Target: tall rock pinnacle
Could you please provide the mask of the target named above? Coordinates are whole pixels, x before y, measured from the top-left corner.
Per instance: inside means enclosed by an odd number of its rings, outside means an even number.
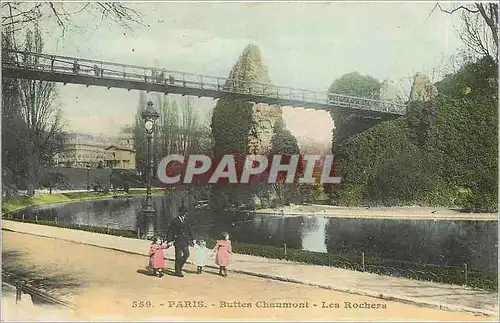
[[[436,98],[438,92],[436,88],[432,83],[427,76],[421,73],[417,73],[414,77],[414,79],[410,94],[410,102],[426,101],[430,101]]]
[[[253,44],[248,44],[232,69],[229,75],[230,82],[234,80],[235,89],[239,91],[247,91],[254,83],[261,83],[270,84],[271,81],[268,75],[268,71],[263,62],[262,55],[259,47]],[[226,86],[231,86],[231,83],[226,83]]]

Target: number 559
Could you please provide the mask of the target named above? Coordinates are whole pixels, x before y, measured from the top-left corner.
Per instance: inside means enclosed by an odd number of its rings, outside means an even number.
[[[151,307],[151,302],[149,301],[133,301],[132,303],[132,307]]]

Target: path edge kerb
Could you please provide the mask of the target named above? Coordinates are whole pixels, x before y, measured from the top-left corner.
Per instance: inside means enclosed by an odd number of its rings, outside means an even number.
[[[301,284],[341,292],[357,295],[376,298],[390,301],[394,301],[407,304],[443,310],[458,312],[465,312],[488,316],[495,316],[499,313],[493,311],[483,310],[462,306],[458,306],[447,304],[427,302],[413,298],[396,295],[386,295],[370,291],[366,291],[358,289],[351,289],[328,285],[319,284],[300,280],[273,275],[259,273],[242,270],[231,270],[234,272],[248,275],[263,278],[286,282]],[[212,266],[208,266],[206,267],[216,268]]]
[[[482,315],[495,317],[499,313],[492,311],[484,310],[462,306],[432,302],[428,302],[418,299],[396,295],[387,295],[365,290],[344,288],[330,285],[319,284],[302,280],[267,274],[252,271],[237,269],[228,269],[228,271],[241,274],[262,278],[285,282],[312,286],[324,289],[380,299],[399,302],[412,305],[443,310],[458,312],[465,312]],[[54,239],[64,241],[110,250],[121,252],[134,255],[138,255],[147,257],[149,254],[128,250],[104,246],[97,244],[77,241],[70,239],[60,238],[33,233],[4,228],[2,224],[2,230],[35,236]],[[173,261],[176,260],[171,257],[165,257],[166,260]],[[210,265],[205,266],[214,269],[218,269],[218,267]],[[192,262],[188,260],[188,263],[192,264]],[[96,234],[100,233],[92,233]]]

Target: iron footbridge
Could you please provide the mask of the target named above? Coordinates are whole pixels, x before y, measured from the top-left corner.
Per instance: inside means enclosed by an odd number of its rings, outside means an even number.
[[[48,54],[9,50],[2,50],[2,75],[12,78],[40,80],[70,84],[75,84],[113,88],[175,94],[229,100],[240,102],[264,103],[270,105],[287,106],[329,111],[333,110],[337,112],[351,114],[360,114],[364,116],[379,119],[392,119],[400,117],[406,113],[406,106],[396,101],[385,101],[314,91],[254,82],[248,83],[234,79],[189,73],[156,68]]]

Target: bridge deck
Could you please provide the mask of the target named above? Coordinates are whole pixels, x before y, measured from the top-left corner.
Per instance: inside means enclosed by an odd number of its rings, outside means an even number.
[[[141,90],[151,92],[169,93],[247,102],[264,103],[271,105],[289,106],[325,110],[336,110],[341,113],[360,114],[364,116],[385,119],[393,119],[405,114],[406,107],[395,102],[374,100],[362,98],[277,86],[270,84],[256,83],[248,84],[232,79],[202,75],[137,66],[69,57],[13,51],[3,51],[2,73],[7,77],[29,79],[33,79],[90,86],[97,86],[111,88],[123,88],[129,90]]]

